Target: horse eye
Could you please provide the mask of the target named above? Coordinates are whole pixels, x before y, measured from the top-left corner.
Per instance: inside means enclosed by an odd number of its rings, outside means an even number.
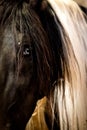
[[[30,49],[29,45],[24,45],[23,52],[23,56],[30,56],[31,54],[31,47]]]
[[[30,54],[29,48],[27,48],[23,51],[23,55],[25,55],[25,56]]]

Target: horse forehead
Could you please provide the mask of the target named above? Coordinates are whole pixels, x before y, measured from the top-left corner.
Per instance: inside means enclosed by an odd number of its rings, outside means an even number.
[[[9,28],[5,28],[2,33],[3,37],[2,41],[3,39],[3,46],[5,43],[5,46],[9,45],[8,46],[14,45],[13,44],[15,41],[14,36],[12,32]]]
[[[5,43],[9,43],[9,45],[14,44],[15,42],[16,46],[18,44],[19,45],[23,43],[24,42],[28,42],[29,44],[30,40],[30,37],[28,33],[26,33],[20,32],[15,29],[16,30],[12,30],[12,28],[6,28],[4,31],[3,36],[4,34],[4,39],[3,39]]]

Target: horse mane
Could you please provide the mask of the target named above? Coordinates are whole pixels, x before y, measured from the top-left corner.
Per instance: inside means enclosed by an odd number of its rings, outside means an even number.
[[[87,88],[87,64],[87,58],[86,60],[87,54],[87,41],[86,43],[87,37],[87,24],[85,20],[84,16],[82,12],[78,6],[75,2],[70,0],[66,1],[64,0],[60,1],[54,0],[48,0],[57,16],[58,17],[56,18],[54,14],[55,19],[55,23],[57,23],[57,19],[58,18],[63,27],[67,37],[61,33],[61,34],[63,41],[62,45],[63,49],[64,57],[68,63],[68,67],[67,65],[68,71],[70,73],[67,73],[67,70],[64,65],[63,67],[65,68],[64,75],[64,79],[58,79],[57,83],[53,85],[55,86],[54,93],[54,98],[53,96],[54,101],[52,104],[52,108],[54,112],[58,113],[57,117],[57,121],[58,119],[60,123],[60,129],[63,130],[68,130],[66,129],[73,130],[78,130],[76,129],[83,130],[83,129],[86,130],[87,128],[87,102],[86,98]],[[55,114],[53,114],[54,119],[55,118]],[[58,27],[57,25],[56,28]]]
[[[54,75],[59,76],[53,79],[54,83],[51,87],[50,96],[49,96],[52,112],[52,129],[54,129],[54,123],[56,119],[56,121],[60,130],[78,130],[76,129],[82,130],[86,130],[87,128],[87,101],[86,97],[87,89],[87,43],[87,26],[86,17],[79,7],[74,1],[70,0],[48,0],[49,5],[48,3],[47,6],[45,2],[45,7],[44,11],[43,9],[39,11],[39,14],[42,24],[48,35],[49,40],[52,48],[55,59],[55,65]],[[60,65],[61,67],[58,66]]]
[[[0,12],[0,21],[1,25],[11,22],[10,21],[12,17],[12,29],[19,27],[18,28],[19,32],[26,33],[27,33],[31,36],[31,40],[33,40],[32,45],[34,49],[34,54],[35,58],[33,59],[36,66],[35,67],[34,65],[37,76],[40,88],[39,89],[41,96],[46,95],[50,102],[51,107],[52,111],[52,128],[54,125],[54,120],[59,123],[58,124],[61,130],[86,130],[87,128],[87,92],[87,23],[83,13],[77,4],[72,0],[49,0],[37,1],[33,4],[33,0],[27,1],[20,0],[19,2],[15,1],[8,0],[5,2],[10,3],[5,7],[6,3],[2,0],[1,3],[2,10]],[[4,11],[7,6],[8,8],[4,14],[3,18],[2,20],[2,15],[3,9]],[[48,92],[45,92],[45,88],[46,90]],[[16,4],[12,4],[12,2],[14,3]],[[21,55],[20,58],[18,59],[21,59]],[[20,64],[19,67],[20,69]]]
[[[74,0],[77,4],[83,7],[87,8],[87,1],[83,0]]]

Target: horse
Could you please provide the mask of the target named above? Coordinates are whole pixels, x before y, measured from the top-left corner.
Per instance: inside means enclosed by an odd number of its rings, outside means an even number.
[[[87,92],[87,59],[86,61],[87,53],[87,26],[86,17],[79,7],[74,1],[70,0],[17,0],[0,0],[0,130],[24,130],[26,125],[32,114],[36,105],[37,100],[45,96],[47,97],[50,108],[51,119],[50,120],[48,112],[47,113],[51,123],[51,129],[68,130],[86,130],[87,128]]]

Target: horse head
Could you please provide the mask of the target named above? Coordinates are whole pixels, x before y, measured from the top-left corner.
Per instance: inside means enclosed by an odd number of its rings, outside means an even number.
[[[18,0],[20,1],[12,0],[0,0],[0,130],[24,130],[28,120],[31,116],[33,112],[36,105],[37,100],[45,96],[49,99],[52,110],[52,121],[55,120],[59,123],[60,130],[66,130],[68,129],[73,130],[82,129],[84,126],[84,130],[87,128],[86,118],[87,107],[86,94],[87,90],[86,86],[87,64],[86,55],[87,57],[87,45],[86,41],[87,29],[87,25],[85,20],[84,15],[80,9],[74,1],[70,0],[58,0],[60,1],[52,0]],[[84,114],[81,113],[84,111]]]

